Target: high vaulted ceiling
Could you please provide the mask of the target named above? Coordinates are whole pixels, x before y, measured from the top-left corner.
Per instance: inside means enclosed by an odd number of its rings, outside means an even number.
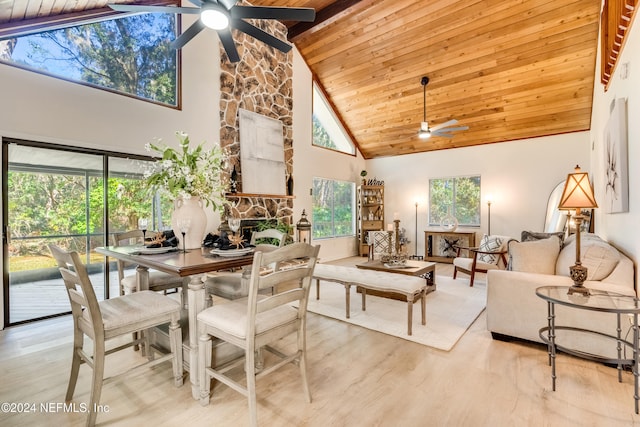
[[[308,7],[316,9],[318,19],[311,26],[288,21],[290,39],[296,45],[365,158],[381,157],[500,142],[586,130],[590,128],[591,109],[599,25],[600,0],[304,0],[250,0],[253,5]],[[105,6],[107,0],[0,0],[0,31],[11,22]],[[431,126],[454,118],[470,129],[455,134],[453,138],[436,137],[426,140],[418,139],[417,132],[423,119],[423,88],[420,82],[422,76],[428,76],[430,81],[426,88],[426,117]]]

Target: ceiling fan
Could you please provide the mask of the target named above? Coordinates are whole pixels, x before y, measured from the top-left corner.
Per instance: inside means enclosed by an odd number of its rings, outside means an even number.
[[[291,50],[292,46],[242,19],[270,19],[288,21],[300,21],[311,22],[315,20],[315,10],[311,8],[297,8],[236,5],[236,0],[188,0],[198,7],[159,6],[127,4],[108,4],[113,10],[125,12],[156,13],[200,14],[200,18],[170,44],[173,49],[180,49],[206,27],[216,31],[228,57],[231,62],[236,62],[240,60],[231,32],[232,27],[285,53]]]
[[[454,135],[450,132],[460,131],[469,129],[469,126],[460,126],[450,127],[459,122],[455,119],[450,120],[441,124],[430,127],[426,119],[426,86],[430,79],[425,76],[421,78],[421,83],[423,87],[424,115],[418,135],[420,139],[427,139],[433,136],[440,136],[448,138],[452,138]]]

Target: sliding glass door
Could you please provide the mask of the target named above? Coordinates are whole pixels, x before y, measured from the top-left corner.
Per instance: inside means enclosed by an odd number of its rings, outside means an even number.
[[[3,268],[4,318],[5,326],[53,316],[69,312],[70,308],[66,291],[47,245],[53,244],[79,252],[87,268],[99,300],[118,293],[116,269],[105,262],[104,257],[93,250],[109,243],[110,232],[136,228],[139,217],[153,217],[153,199],[146,195],[141,183],[142,174],[140,162],[147,162],[148,158],[120,158],[118,154],[24,141],[3,139],[3,218]]]

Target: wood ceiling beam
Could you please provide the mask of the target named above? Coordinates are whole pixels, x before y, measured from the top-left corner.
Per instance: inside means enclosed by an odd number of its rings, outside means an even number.
[[[124,13],[115,11],[109,7],[102,7],[104,8],[91,9],[78,12],[65,13],[37,18],[12,21],[0,25],[0,40],[25,36],[42,32],[56,30],[81,25],[94,23],[112,19],[116,16],[121,17],[137,14],[139,13]],[[175,0],[142,0],[135,3],[138,5],[169,6],[177,4]]]
[[[328,6],[317,12],[315,21],[311,22],[301,22],[294,25],[288,29],[288,41],[295,42],[297,38],[317,27],[326,25],[335,20],[339,19],[350,8],[361,2],[363,0],[337,0]]]

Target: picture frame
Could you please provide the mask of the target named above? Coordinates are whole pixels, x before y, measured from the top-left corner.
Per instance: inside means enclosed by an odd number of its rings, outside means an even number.
[[[604,130],[604,140],[603,144],[604,156],[604,197],[603,208],[605,213],[620,213],[629,211],[628,176],[628,152],[627,129],[627,105],[626,100],[622,98],[618,98],[613,101],[609,119]]]

